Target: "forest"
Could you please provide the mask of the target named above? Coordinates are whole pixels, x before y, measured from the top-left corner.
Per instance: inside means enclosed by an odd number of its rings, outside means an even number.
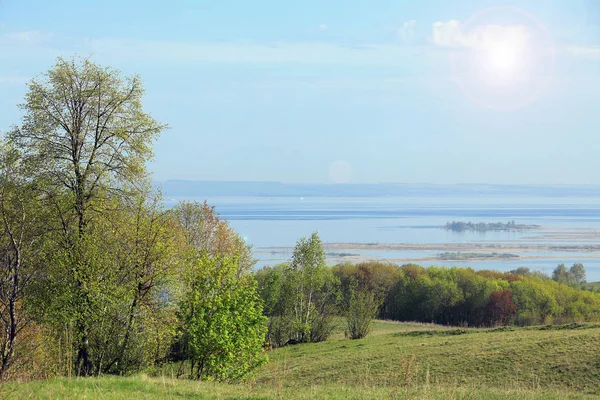
[[[139,76],[124,77],[117,69],[100,66],[87,58],[57,59],[52,69],[30,82],[21,108],[23,120],[3,134],[0,149],[0,377],[1,381],[112,374],[121,375],[144,371],[166,364],[182,366],[176,376],[199,380],[236,381],[267,362],[267,349],[307,342],[323,342],[330,337],[336,320],[345,320],[347,338],[358,339],[367,336],[373,319],[431,322],[447,325],[485,327],[593,321],[600,320],[600,295],[583,289],[586,269],[580,264],[557,267],[552,277],[525,269],[503,272],[370,262],[328,266],[318,232],[298,241],[289,262],[255,271],[251,247],[208,204],[183,201],[168,209],[153,187],[145,164],[152,158],[152,144],[167,127],[142,109],[143,87]]]
[[[551,278],[542,273],[525,268],[504,272],[453,267],[423,267],[412,264],[399,266],[391,263],[367,262],[356,264],[346,263],[330,267],[321,262],[307,268],[308,264],[299,264],[298,255],[314,254],[309,259],[322,260],[319,237],[315,232],[309,239],[301,239],[290,263],[261,269],[255,274],[269,325],[268,339],[273,347],[301,342],[325,340],[332,330],[335,317],[344,315],[348,321],[347,335],[351,338],[362,338],[367,334],[370,321],[374,318],[399,321],[413,321],[463,327],[493,327],[509,325],[522,326],[600,321],[600,294],[585,289],[585,266],[576,263],[568,269],[563,263],[556,267]]]

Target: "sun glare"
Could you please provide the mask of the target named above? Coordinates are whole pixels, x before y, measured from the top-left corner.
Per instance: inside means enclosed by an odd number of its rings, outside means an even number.
[[[439,41],[450,47],[456,48],[449,55],[454,81],[465,95],[472,101],[485,108],[508,110],[512,110],[521,108],[537,99],[546,87],[553,74],[555,65],[555,47],[549,31],[540,20],[522,9],[511,7],[490,7],[476,13],[463,23],[455,20],[437,24],[435,32]],[[446,42],[441,41],[446,37]]]
[[[488,64],[494,73],[504,76],[512,75],[517,72],[522,62],[522,55],[520,50],[514,44],[507,41],[503,41],[501,42],[491,43],[486,52]]]

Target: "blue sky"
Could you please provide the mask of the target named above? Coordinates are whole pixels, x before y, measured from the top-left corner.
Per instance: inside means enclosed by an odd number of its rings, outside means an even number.
[[[155,160],[149,165],[156,179],[249,180],[296,182],[558,183],[600,183],[600,3],[596,0],[526,0],[497,2],[484,0],[344,1],[211,0],[203,1],[56,1],[0,0],[0,131],[19,121],[18,105],[26,90],[25,82],[51,67],[57,55],[92,54],[97,62],[117,67],[127,74],[140,73],[147,89],[146,107],[157,119],[172,126],[155,145]]]

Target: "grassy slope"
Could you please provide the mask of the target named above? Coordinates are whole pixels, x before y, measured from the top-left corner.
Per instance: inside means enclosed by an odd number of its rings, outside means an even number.
[[[424,384],[427,379],[432,383],[470,385],[482,385],[500,388],[565,388],[595,394],[600,388],[600,327],[596,325],[581,325],[574,329],[458,330],[443,330],[424,332],[398,332],[355,341],[335,341],[286,348],[272,354],[270,364],[261,371],[257,381],[271,382],[273,377],[284,376],[283,384],[298,385],[335,382],[343,383],[358,382],[365,385]]]
[[[7,386],[3,389],[20,398],[194,398],[356,398],[471,399],[512,399],[593,398],[600,391],[600,325],[577,325],[551,329],[537,328],[506,330],[449,329],[429,325],[376,322],[371,337],[354,341],[346,340],[339,331],[329,342],[286,347],[272,352],[269,364],[261,369],[251,381],[244,385],[233,385],[198,383],[166,378],[149,378],[143,377],[72,380],[57,380]],[[167,369],[164,375],[171,376]]]

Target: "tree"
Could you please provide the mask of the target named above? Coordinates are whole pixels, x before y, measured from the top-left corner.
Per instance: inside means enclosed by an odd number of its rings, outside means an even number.
[[[516,315],[517,308],[512,299],[510,291],[504,290],[502,291],[494,291],[490,293],[490,297],[487,306],[487,323],[491,326],[506,325],[513,320]]]
[[[379,307],[379,303],[374,292],[364,289],[352,289],[346,312],[348,334],[351,339],[359,339],[363,338],[368,334],[372,320],[375,316]]]
[[[118,249],[115,253],[115,263],[120,282],[118,289],[121,293],[117,300],[113,309],[106,307],[107,315],[106,331],[101,333],[95,342],[96,350],[96,362],[95,370],[107,373],[125,373],[165,357],[175,333],[176,289],[173,284],[179,271],[179,254],[183,251],[181,231],[172,212],[164,209],[161,205],[161,196],[152,196],[149,187],[146,192],[132,198],[127,207],[123,205],[120,211],[111,215],[110,222],[115,231]]]
[[[9,136],[31,166],[31,171],[45,197],[48,207],[52,209],[59,234],[57,238],[65,261],[59,273],[73,282],[66,286],[72,290],[72,300],[75,310],[72,314],[76,331],[75,344],[77,348],[76,371],[79,375],[89,375],[92,371],[89,338],[90,327],[99,322],[93,319],[95,305],[89,290],[98,284],[105,271],[87,256],[95,255],[90,249],[94,218],[107,212],[112,199],[125,197],[130,186],[145,179],[145,162],[152,156],[151,143],[166,126],[157,122],[142,109],[143,88],[139,77],[123,78],[117,70],[100,66],[87,59],[74,58],[70,60],[59,58],[55,66],[40,79],[34,79],[29,84],[29,90],[21,107],[24,113],[22,126],[11,131]]]
[[[13,364],[21,333],[34,320],[29,306],[32,288],[43,270],[39,258],[43,245],[44,231],[42,223],[44,210],[40,210],[38,198],[31,182],[26,179],[27,172],[18,151],[15,150],[11,143],[5,143],[0,150],[0,317],[3,334],[0,338],[0,381],[4,379],[9,369]]]
[[[278,311],[277,309],[280,298],[285,276],[287,265],[282,264],[271,267],[264,267],[254,273],[254,276],[257,282],[259,294],[263,301],[264,314],[268,316],[275,315]]]
[[[530,269],[526,267],[520,267],[516,269],[509,271],[510,273],[515,275],[526,276],[531,275],[531,273],[532,273]]]
[[[271,346],[280,346],[305,342],[318,342],[326,340],[334,328],[334,316],[339,315],[340,298],[341,300],[340,280],[333,270],[325,266],[325,254],[318,235],[315,231],[310,237],[298,240],[290,263],[264,268],[255,274],[259,283],[260,293],[265,303],[265,313],[269,318],[268,338]]]
[[[308,341],[310,337],[311,325],[311,315],[314,311],[314,299],[315,293],[323,283],[323,275],[322,271],[325,266],[325,253],[319,236],[317,232],[313,232],[310,237],[298,240],[293,252],[293,256],[290,264],[295,278],[295,299],[294,310],[296,323],[298,334],[297,340],[302,341]]]
[[[567,269],[564,264],[559,264],[553,271],[552,275],[552,279],[557,282],[560,283],[569,285],[571,281],[571,277],[569,272]]]
[[[586,274],[584,265],[581,263],[576,263],[571,266],[571,267],[569,271],[570,275],[575,283],[576,285],[580,286],[586,283]]]
[[[245,242],[229,225],[226,221],[222,220],[216,212],[214,207],[209,205],[206,201],[204,203],[183,201],[178,203],[174,209],[174,213],[185,233],[186,240],[188,245],[193,246],[196,250],[201,251],[210,256],[217,257],[236,257],[239,266],[238,277],[249,272],[257,261],[252,256],[252,247]]]
[[[279,347],[285,345],[292,338],[296,338],[294,313],[295,287],[294,273],[291,269],[288,264],[280,264],[272,267],[265,267],[255,273],[255,277],[258,283],[258,290],[264,305],[263,314],[268,317],[268,330],[267,337],[268,345],[272,347]]]
[[[179,317],[183,328],[174,356],[191,362],[191,377],[197,379],[236,380],[265,361],[262,352],[266,331],[266,318],[262,315],[263,307],[254,277],[248,272],[254,262],[251,256],[250,247],[214,212],[214,207],[194,202],[181,202],[172,210],[182,230],[185,246],[182,270],[184,285],[180,306]]]
[[[256,282],[251,275],[237,276],[240,267],[234,259],[200,255],[194,260],[184,276],[185,288],[180,307],[180,315],[187,344],[187,357],[191,362],[191,377],[197,379],[214,379],[228,381],[236,380],[266,361],[262,349],[266,333],[265,318],[262,314],[262,303],[257,293]]]

